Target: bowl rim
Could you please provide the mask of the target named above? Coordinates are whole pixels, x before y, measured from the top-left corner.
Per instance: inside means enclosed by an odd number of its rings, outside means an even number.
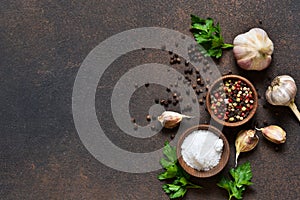
[[[211,84],[207,93],[206,98],[206,106],[207,110],[212,118],[218,123],[225,126],[230,127],[235,127],[240,126],[246,123],[255,115],[258,105],[258,96],[256,90],[256,89],[250,81],[244,77],[243,77],[239,75],[226,75],[219,78]],[[221,81],[225,80],[227,79],[238,79],[246,83],[250,88],[253,93],[254,100],[253,107],[249,114],[244,120],[236,122],[227,122],[219,119],[212,111],[210,107],[210,95],[212,90],[215,86],[215,85]]]
[[[207,178],[213,176],[217,174],[227,165],[230,155],[230,147],[228,141],[226,137],[220,130],[213,126],[206,124],[201,124],[192,127],[186,130],[180,137],[177,144],[176,152],[179,164],[187,173],[195,177],[202,178]],[[207,171],[200,171],[193,168],[186,164],[182,157],[181,152],[181,146],[185,138],[192,133],[198,130],[208,130],[212,132],[218,136],[223,140],[223,150],[219,163],[213,168]]]

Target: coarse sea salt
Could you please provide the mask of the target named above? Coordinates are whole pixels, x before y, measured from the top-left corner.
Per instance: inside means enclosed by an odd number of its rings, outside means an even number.
[[[222,154],[224,144],[222,139],[220,139],[217,135],[210,131],[206,130],[197,130],[188,135],[184,140],[181,146],[181,151],[182,157],[186,164],[195,169],[202,171],[207,171],[218,165]]]

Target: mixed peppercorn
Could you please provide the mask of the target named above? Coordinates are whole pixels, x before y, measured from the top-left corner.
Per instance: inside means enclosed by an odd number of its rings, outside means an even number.
[[[211,101],[211,109],[213,113],[218,119],[223,120],[227,122],[235,122],[244,120],[248,116],[250,112],[253,108],[254,100],[253,93],[248,85],[244,82],[240,80],[232,80],[230,79],[220,83],[211,91],[210,97]]]

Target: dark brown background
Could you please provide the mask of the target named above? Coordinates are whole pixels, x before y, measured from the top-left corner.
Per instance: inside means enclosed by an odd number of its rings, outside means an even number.
[[[135,0],[121,1],[92,1],[24,0],[12,1],[2,0],[0,4],[1,21],[0,98],[1,131],[0,148],[0,199],[156,199],[168,199],[161,189],[162,183],[156,179],[158,171],[145,174],[131,174],[117,171],[107,167],[92,157],[80,141],[74,126],[71,107],[72,87],[78,70],[85,57],[94,47],[110,36],[132,28],[152,26],[170,28],[189,35],[190,17],[191,12],[204,18],[211,17],[220,22],[225,41],[231,43],[236,35],[255,27],[260,27],[267,31],[275,46],[272,65],[264,72],[246,72],[237,67],[231,51],[227,51],[219,62],[221,72],[225,73],[229,70],[236,74],[243,75],[253,82],[261,96],[258,111],[253,121],[241,128],[251,128],[256,120],[261,127],[264,123],[281,125],[287,131],[287,142],[280,146],[274,145],[262,138],[255,151],[241,155],[240,162],[250,160],[253,170],[253,185],[244,193],[244,199],[300,199],[299,189],[300,185],[300,137],[299,122],[287,107],[261,107],[265,104],[264,93],[271,79],[280,74],[292,75],[300,89],[299,52],[299,11],[300,6],[299,1],[199,1],[160,1],[156,0],[142,1]],[[155,61],[168,64],[168,55],[156,51],[147,50],[134,52],[117,60],[98,84],[101,86],[96,95],[98,114],[109,113],[109,98],[114,84],[128,69],[142,63]],[[106,133],[115,144],[125,149],[136,151],[149,151],[161,147],[164,141],[170,137],[166,134],[159,134],[148,140],[136,140],[121,133],[114,125],[111,114],[101,116],[100,122],[106,129]],[[216,186],[219,176],[207,179],[192,179],[206,188],[199,190],[190,190],[184,199],[227,199],[226,191]],[[140,116],[139,123],[145,124],[146,105],[150,105],[154,102],[143,95],[143,87],[133,100],[133,115]],[[221,174],[225,174],[234,164],[234,135],[240,129],[224,129],[232,148],[229,163]],[[210,119],[208,115],[201,106],[201,124]],[[296,102],[300,107],[300,94],[298,90]]]

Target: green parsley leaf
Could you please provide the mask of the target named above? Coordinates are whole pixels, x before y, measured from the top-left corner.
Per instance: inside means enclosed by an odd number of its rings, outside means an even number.
[[[169,143],[167,142],[166,141],[163,151],[164,155],[168,158],[169,162],[172,162],[174,165],[177,161],[176,148],[177,147],[171,147]]]
[[[173,184],[167,184],[169,190],[172,191],[176,191],[174,192],[178,191],[181,187],[181,186]]]
[[[199,17],[192,14],[191,17],[191,32],[192,32],[197,43],[201,45],[206,51],[203,55],[208,56],[219,58],[222,56],[222,49],[226,49],[231,48],[234,46],[231,44],[225,44],[224,41],[223,37],[221,35],[221,29],[219,23],[215,26],[214,23],[213,19],[210,18],[204,19],[199,18]]]
[[[244,190],[245,190],[245,187],[244,186],[240,188],[237,187],[234,183],[230,183],[231,189],[232,194],[230,196],[230,200],[233,196],[234,197],[237,199],[242,199],[242,195]]]
[[[180,183],[184,186],[185,186],[189,183],[188,182],[185,177],[181,177],[179,180]]]
[[[157,178],[160,180],[172,179],[176,179],[170,184],[163,184],[162,188],[166,194],[168,194],[171,199],[182,197],[184,196],[187,191],[188,188],[202,188],[201,186],[194,184],[189,181],[190,175],[186,172],[182,168],[177,161],[176,148],[171,146],[166,141],[163,151],[165,158],[160,159],[160,164],[164,167],[165,171],[159,174]]]
[[[167,194],[171,193],[171,191],[168,186],[167,184],[164,184],[162,187],[166,194],[167,192]]]
[[[158,175],[158,179],[161,180],[169,179],[172,178],[176,177],[177,173],[178,173],[178,169],[177,165],[171,165],[173,166],[168,166],[170,167],[166,168],[166,171],[161,173],[161,174]]]
[[[250,162],[247,162],[242,165],[238,166],[235,170],[234,168],[230,169],[230,173],[234,180],[231,180],[224,177],[223,176],[217,185],[219,185],[218,186],[227,190],[229,195],[229,200],[233,197],[235,197],[237,199],[242,199],[243,192],[245,191],[246,187],[253,184],[251,181],[252,175],[251,169]]]
[[[173,199],[181,197],[183,197],[187,191],[187,189],[185,188],[180,188],[179,190],[169,196],[171,197],[169,198]]]
[[[165,159],[166,158],[161,158],[160,163],[165,169],[175,164],[173,163],[175,162],[171,162]]]
[[[220,187],[226,189],[230,194],[230,186],[231,184],[230,183],[234,181],[229,180],[224,177],[223,176],[217,185]]]
[[[234,179],[237,186],[238,187],[242,187],[240,186],[246,185],[248,186],[254,184],[251,181],[252,176],[251,167],[249,162],[247,162],[242,165],[239,166],[235,169],[230,169],[230,173]]]

